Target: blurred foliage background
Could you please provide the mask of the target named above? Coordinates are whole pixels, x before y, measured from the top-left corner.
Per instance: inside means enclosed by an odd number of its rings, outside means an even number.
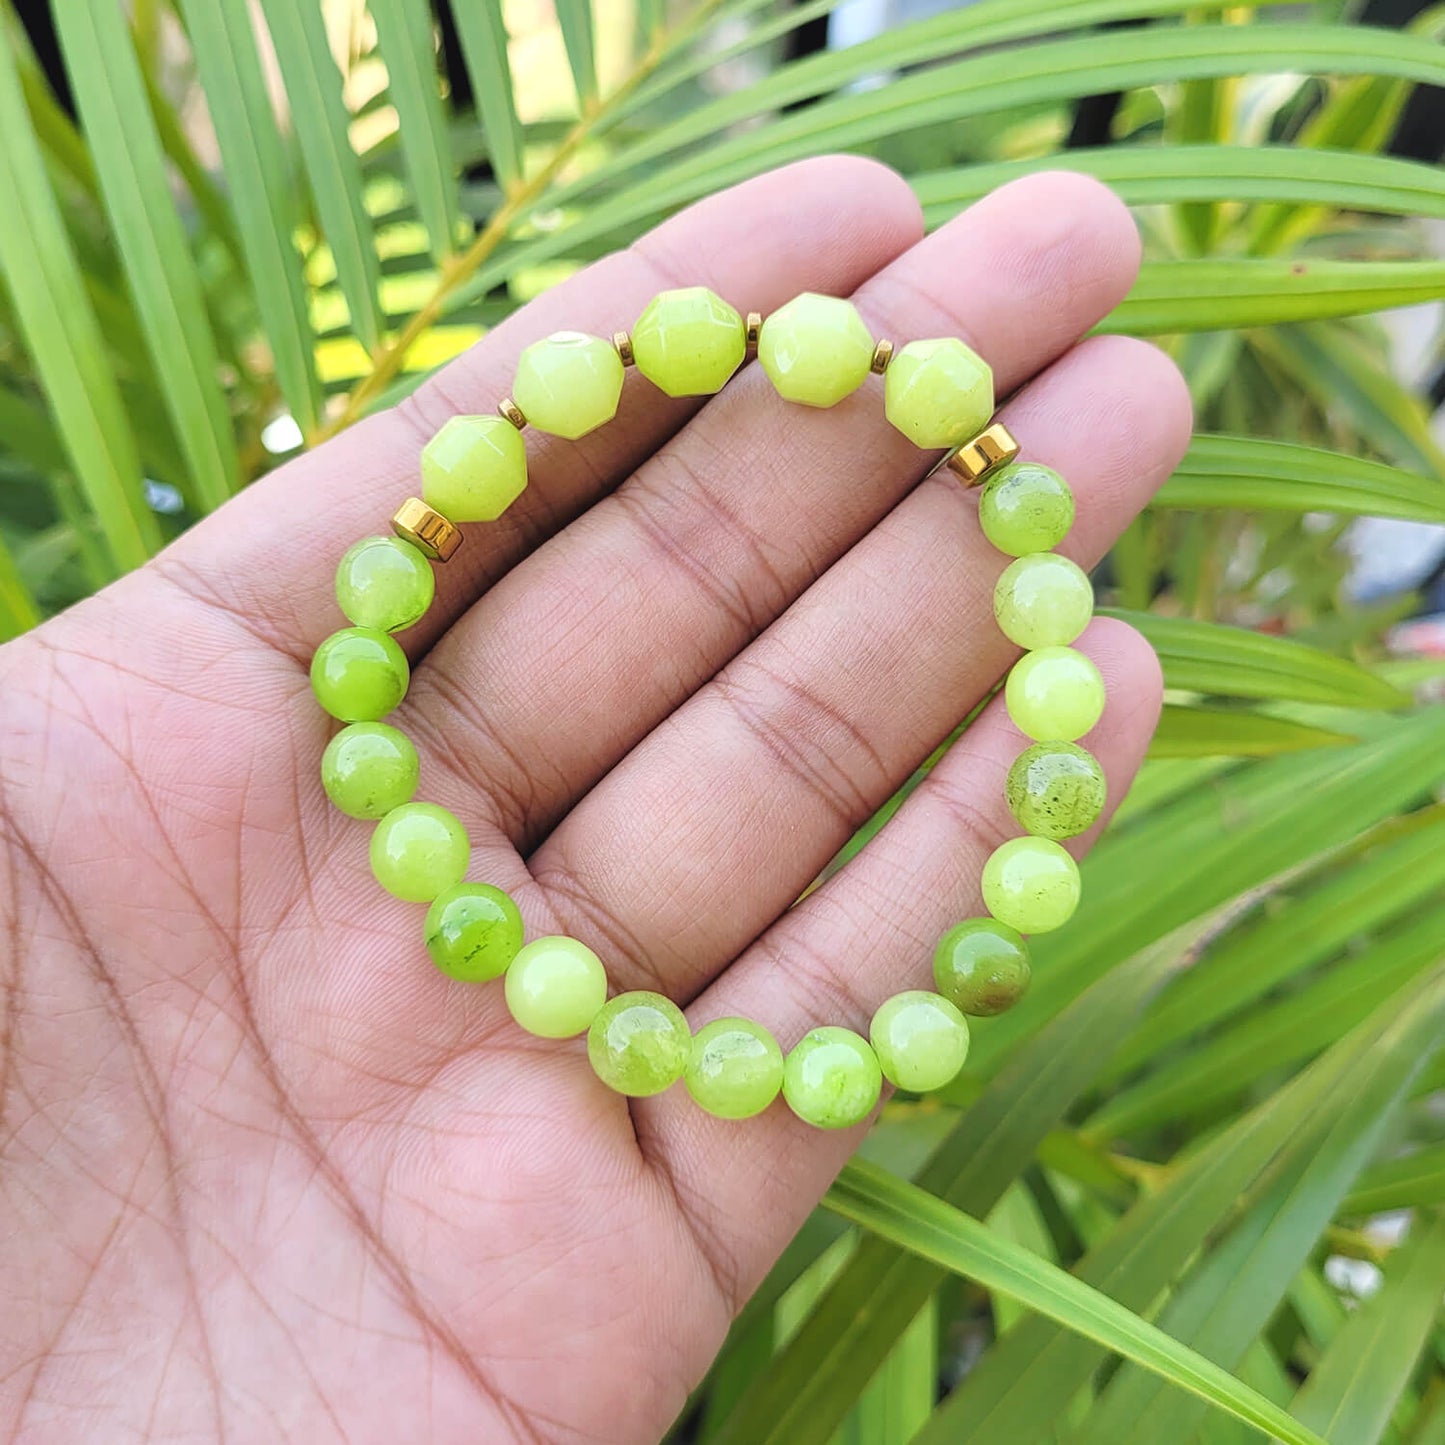
[[[1396,625],[1423,605],[1400,585],[1362,601],[1347,580],[1366,518],[1445,524],[1445,459],[1430,427],[1441,375],[1442,224],[1442,9],[1336,0],[1272,7],[1134,0],[980,0],[911,19],[865,2],[853,44],[824,46],[836,0],[478,0],[63,0],[52,7],[0,0],[0,639],[104,585],[268,468],[393,400],[530,296],[693,198],[782,161],[839,147],[880,156],[910,177],[934,225],[1011,175],[1061,162],[1103,177],[1135,207],[1149,254],[1140,283],[1106,328],[1158,338],[1190,377],[1201,432],[1183,466],[1098,574],[1101,595],[1151,636],[1164,662],[1170,702],[1142,780],[1092,858],[1076,923],[1037,945],[1034,993],[1013,1015],[979,1024],[969,1069],[944,1099],[897,1100],[742,1317],[674,1435],[685,1442],[1229,1445],[1251,1439],[1438,1445],[1445,1441],[1445,805],[1445,712],[1420,704],[1443,670],[1428,648],[1403,656]]]

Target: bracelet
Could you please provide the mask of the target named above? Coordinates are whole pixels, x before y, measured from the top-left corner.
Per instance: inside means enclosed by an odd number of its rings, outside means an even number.
[[[1026,935],[1054,930],[1070,919],[1080,896],[1079,868],[1060,842],[1087,830],[1104,811],[1105,783],[1099,762],[1076,742],[1097,723],[1105,704],[1102,678],[1091,660],[1071,647],[1093,614],[1092,586],[1080,567],[1053,552],[1074,521],[1073,494],[1055,470],[1018,459],[1019,445],[996,421],[991,368],[958,338],[876,343],[850,301],[804,292],[767,317],[741,314],[705,287],[659,293],[631,329],[607,339],[559,331],[522,350],[512,391],[493,415],[453,416],[421,451],[422,499],[408,498],[392,518],[392,535],[364,537],[344,553],[336,575],[336,598],[350,624],[321,642],[312,662],[311,685],[322,708],[346,725],[326,746],[320,772],[330,801],[353,818],[373,820],[369,863],[381,887],[402,900],[428,903],[423,940],[434,965],[455,980],[478,982],[504,977],[505,1002],[521,1029],[553,1040],[587,1034],[587,1055],[599,1079],[625,1096],[654,1096],[681,1078],[698,1105],[718,1118],[758,1115],[781,1093],[796,1115],[819,1128],[846,1128],[870,1116],[885,1080],[912,1093],[939,1089],[957,1075],[968,1053],[968,1016],[994,1016],[1018,1002],[1030,980]],[[987,539],[1012,560],[997,581],[993,610],[1004,635],[1026,651],[1007,676],[1004,704],[1015,726],[1032,741],[1007,774],[1007,803],[1025,834],[1005,842],[986,861],[980,887],[989,916],[962,920],[941,937],[932,960],[936,992],[909,990],[887,999],[872,1017],[868,1039],[839,1025],[814,1027],[785,1055],[770,1031],[746,1018],[720,1018],[692,1033],[679,1006],[654,991],[623,992],[609,1000],[606,972],[596,953],[574,937],[548,936],[525,943],[521,912],[504,890],[465,879],[471,846],[458,818],[437,804],[415,801],[420,761],[409,738],[381,720],[402,701],[409,683],[408,659],[392,636],[422,618],[434,596],[433,562],[449,561],[462,541],[458,524],[498,519],[527,485],[524,427],[575,440],[614,417],[629,365],[670,397],[713,395],[753,356],[787,401],[832,407],[874,374],[882,374],[886,419],[920,448],[948,450],[943,463],[966,487],[981,485],[978,520]]]

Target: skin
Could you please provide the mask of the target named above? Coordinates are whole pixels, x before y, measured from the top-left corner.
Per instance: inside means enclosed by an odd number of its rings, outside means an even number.
[[[0,651],[0,1299],[0,1435],[23,1440],[645,1441],[664,1432],[743,1304],[860,1138],[808,1130],[779,1105],[745,1124],[704,1117],[680,1090],[630,1103],[595,1082],[579,1041],[534,1041],[509,1022],[499,985],[459,986],[428,966],[419,907],[383,895],[366,868],[367,827],[328,808],[317,770],[331,727],[307,691],[309,653],[341,620],[330,590],[336,558],[415,490],[418,449],[449,415],[492,408],[523,345],[564,326],[610,336],[664,286],[705,283],[742,309],[770,310],[803,288],[854,297],[875,336],[962,335],[994,365],[1005,418],[1032,456],[1067,473],[1080,517],[1063,550],[1086,567],[1096,561],[1178,461],[1191,421],[1185,387],[1159,351],[1121,337],[1078,341],[1129,290],[1139,258],[1134,224],[1109,192],[1077,175],[1038,175],[995,194],[927,239],[908,187],[876,163],[834,156],[796,165],[707,200],[533,302],[406,402],[259,482],[139,571]],[[531,486],[500,523],[471,529],[426,621],[404,636],[415,681],[394,721],[419,744],[423,796],[453,809],[475,840],[471,875],[512,892],[533,936],[566,931],[597,949],[616,988],[656,988],[685,1005],[693,1026],[735,1012],[759,1019],[787,1046],[820,1021],[861,1029],[891,991],[926,986],[937,935],[979,907],[977,880],[988,851],[1010,832],[1003,778],[1022,742],[996,701],[858,860],[790,909],[839,846],[996,682],[1015,654],[990,620],[1000,557],[978,533],[975,501],[883,422],[877,378],[830,413],[783,405],[754,366],[709,403],[665,399],[630,372],[618,421],[576,444],[528,433]],[[1122,796],[1155,721],[1161,685],[1150,649],[1122,624],[1097,621],[1079,643],[1104,671],[1111,702],[1088,745]]]

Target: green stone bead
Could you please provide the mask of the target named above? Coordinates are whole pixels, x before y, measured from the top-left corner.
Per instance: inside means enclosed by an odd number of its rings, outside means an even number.
[[[523,947],[506,971],[504,988],[507,1005],[517,1024],[532,1035],[553,1039],[570,1038],[587,1031],[606,1001],[607,979],[603,965],[595,953],[580,941],[564,936],[546,936]]]
[[[335,583],[337,600],[344,614],[353,624],[393,633],[413,625],[425,614],[434,597],[434,574],[424,554],[412,544],[396,536],[371,536],[358,541],[346,552],[338,566]]]
[[[409,666],[405,655],[392,636],[379,630],[356,627],[336,631],[321,643],[313,658],[310,674],[311,684],[317,700],[326,711],[343,722],[376,721],[392,711],[404,699],[409,683]]]
[[[881,1092],[882,1074],[878,1059],[868,1042],[852,1030],[837,1026],[823,1026],[809,1031],[786,1056],[782,1092],[793,1112],[807,1123],[823,1129],[846,1129],[866,1119],[877,1103]]]
[[[696,1103],[709,1114],[726,1119],[747,1119],[765,1110],[779,1094],[785,1066],[782,1051],[772,1034],[760,1025],[744,1018],[721,1018],[706,1025],[693,1037],[685,1075],[685,1085]]]
[[[872,1018],[869,1037],[883,1074],[895,1086],[916,1093],[931,1092],[949,1083],[962,1069],[969,1047],[969,1028],[963,1015],[953,1003],[940,995],[921,990],[898,993],[884,1002]]]
[[[352,723],[332,738],[322,756],[322,781],[328,796],[338,809],[352,818],[377,819],[414,797],[419,777],[419,761],[415,747],[405,735],[394,727],[378,722]]]
[[[890,360],[885,376],[885,415],[891,424],[922,449],[952,448],[980,432],[987,424],[994,410],[992,368],[958,338],[913,341],[902,347]]]
[[[1051,647],[1028,653],[1015,664],[1008,677],[1005,689],[1006,708],[1016,727],[1031,739],[1073,741],[1091,730],[1101,717],[1105,703],[1104,682],[1095,664],[1085,655],[1069,647]]]
[[[1040,934],[1059,928],[1071,918],[1080,898],[1080,878],[1077,864],[1059,843],[1044,838],[1024,837],[1010,840],[995,850],[984,866],[981,885],[985,905],[995,919],[1024,934]]]
[[[992,918],[972,918],[960,922],[942,936],[934,953],[933,970],[936,987],[966,1015],[986,1017],[997,1015],[1012,1007],[1026,993],[1032,976],[1028,947],[1018,931]]]
[[[436,896],[429,909],[424,924],[425,945],[435,966],[446,975],[462,981],[487,981],[503,975],[523,946],[524,924],[516,902],[504,891],[488,884],[463,882]]]
[[[531,425],[542,431],[568,439],[577,439],[609,421],[617,412],[625,371],[617,350],[608,341],[580,332],[562,330],[524,349],[519,358],[512,397]]]
[[[1001,552],[1017,557],[1054,548],[1066,536],[1074,521],[1074,498],[1068,485],[1058,473],[1036,462],[1016,461],[999,469],[985,481],[980,497],[979,514],[981,528],[988,540]]]
[[[1083,631],[1093,615],[1093,589],[1087,575],[1072,561],[1049,551],[1022,556],[1007,567],[996,584],[993,610],[1001,630],[1014,643],[1028,649],[1063,646],[1073,642]]]
[[[840,298],[804,292],[764,319],[758,340],[758,360],[780,396],[789,401],[817,407],[831,407],[856,390],[870,373],[875,341],[851,302]]]
[[[370,859],[373,872],[381,886],[396,897],[411,902],[429,902],[461,881],[470,859],[470,843],[462,824],[446,808],[426,802],[408,802],[390,811],[377,825],[371,838]]]
[[[527,484],[526,448],[521,434],[511,422],[496,414],[452,417],[422,449],[421,464],[424,502],[454,523],[496,520],[521,495]]]
[[[1040,742],[1025,750],[1013,763],[1006,780],[1006,795],[1010,811],[1028,833],[1054,839],[1071,838],[1088,830],[1102,814],[1106,800],[1106,784],[1103,770],[1096,758],[1085,749],[1071,742]]]
[[[654,992],[634,991],[621,994],[604,1004],[589,1027],[587,1046],[589,1060],[599,1079],[613,1090],[631,1097],[649,1097],[665,1090],[683,1076],[690,1053],[691,1034],[683,1013],[671,1000]]]
[[[632,329],[631,341],[636,368],[667,395],[676,397],[714,394],[722,389],[744,359],[746,348],[746,326],[739,312],[708,288],[698,286],[665,291],[652,299]]]

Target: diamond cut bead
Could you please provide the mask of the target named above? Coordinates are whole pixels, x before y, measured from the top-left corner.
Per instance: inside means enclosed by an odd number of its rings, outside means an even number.
[[[616,414],[625,374],[622,361],[612,344],[597,337],[574,331],[560,331],[525,348],[519,358],[512,396],[532,427],[566,439],[576,439],[601,426]]]
[[[922,449],[955,448],[986,426],[995,406],[991,368],[958,338],[912,341],[899,350],[889,363],[885,377],[885,413],[890,423]]]
[[[424,498],[427,504],[453,522],[495,521],[520,495],[527,483],[525,443],[515,426],[497,414],[452,417],[424,447],[421,459]]]
[[[780,396],[792,402],[826,408],[836,404],[857,389],[871,372],[874,342],[855,307],[845,299],[804,292],[764,319],[758,341],[758,360]]]
[[[714,394],[722,388],[744,359],[746,343],[743,318],[732,306],[707,288],[700,286],[664,291],[652,299],[629,334],[633,360],[639,371],[667,395],[676,397]]]

